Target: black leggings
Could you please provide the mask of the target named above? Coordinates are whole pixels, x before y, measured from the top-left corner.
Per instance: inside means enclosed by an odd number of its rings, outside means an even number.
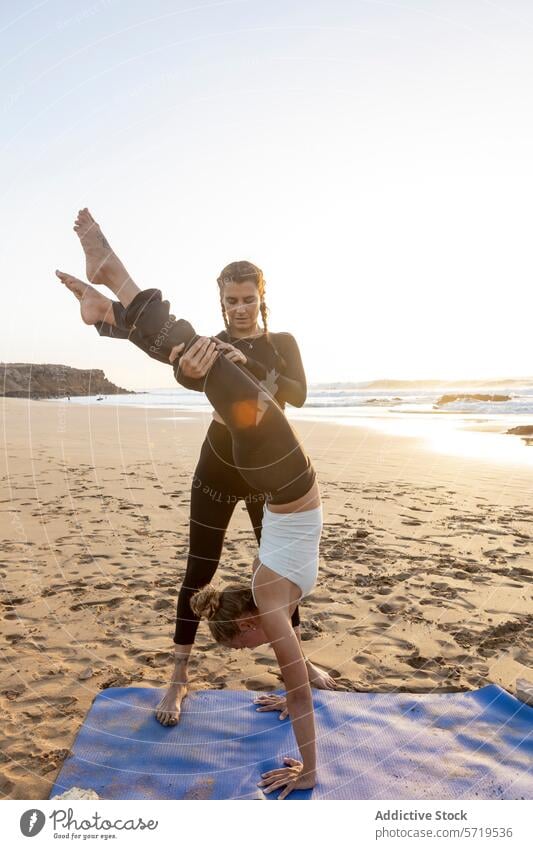
[[[226,532],[238,500],[244,500],[258,543],[260,542],[265,494],[251,489],[236,469],[220,456],[220,450],[226,455],[224,434],[226,427],[213,421],[204,442],[191,486],[189,555],[185,574],[178,598],[174,643],[178,645],[193,645],[200,619],[190,609],[190,598],[200,588],[211,582],[219,564]],[[301,625],[298,606],[292,616],[293,628]]]
[[[274,397],[247,371],[231,361],[221,351],[205,377],[197,379],[197,388],[203,391],[231,433],[233,458],[242,476],[251,488],[265,493],[272,504],[287,504],[305,495],[311,488],[315,479],[314,470],[296,435]],[[192,325],[183,319],[177,320],[169,314],[170,304],[163,300],[159,290],[150,289],[138,293],[126,310],[125,322],[128,327],[135,326],[150,343],[150,350],[168,354],[174,346],[185,343],[182,355],[198,337]],[[179,359],[174,368],[176,379],[180,380]]]
[[[103,321],[96,322],[95,327],[99,335],[104,337],[129,340],[149,356],[167,365],[169,365],[168,354],[154,347],[151,338],[144,337],[141,332],[134,327],[127,328],[125,323],[126,309],[119,301],[112,301],[112,307],[114,318],[114,325]]]

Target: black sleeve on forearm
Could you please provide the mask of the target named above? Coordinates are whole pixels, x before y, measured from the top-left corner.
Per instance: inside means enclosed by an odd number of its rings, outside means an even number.
[[[205,377],[199,378],[188,377],[183,374],[183,371],[180,370],[179,374],[179,383],[185,388],[194,391],[200,392],[204,392],[204,383]],[[178,380],[178,376],[175,375],[177,380]]]
[[[279,352],[283,358],[284,365],[276,376],[276,382],[277,386],[276,397],[281,401],[300,408],[305,402],[307,395],[307,386],[306,377],[298,345],[294,337],[288,333],[277,334],[276,342]]]

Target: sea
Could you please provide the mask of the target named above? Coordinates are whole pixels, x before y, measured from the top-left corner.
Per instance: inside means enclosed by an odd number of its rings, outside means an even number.
[[[507,415],[528,415],[533,417],[533,377],[526,382],[510,382],[432,383],[414,382],[407,387],[403,381],[377,381],[370,383],[318,383],[309,385],[306,403],[302,409],[288,407],[287,412],[294,415],[308,415],[321,418],[367,415],[372,408],[399,413],[436,413],[461,412],[470,414]],[[212,408],[204,395],[178,387],[138,390],[136,394],[72,397],[74,403],[90,404],[98,402],[117,405],[185,411],[208,411]],[[466,396],[481,395],[509,396],[507,400],[480,400],[470,397],[463,397],[443,405],[437,403],[445,394]]]
[[[421,438],[429,450],[533,467],[533,433],[517,435],[506,432],[517,426],[533,426],[533,378],[460,381],[422,381],[378,380],[370,382],[336,382],[310,384],[304,408],[285,407],[289,420],[327,421],[339,426],[368,427],[387,433]],[[189,413],[204,414],[207,421],[212,409],[204,395],[178,387],[142,390],[130,395],[111,395],[72,397],[71,402],[76,404],[159,409],[163,418],[177,418]],[[445,394],[461,396],[443,403]],[[486,399],[472,397],[480,395],[497,396]]]

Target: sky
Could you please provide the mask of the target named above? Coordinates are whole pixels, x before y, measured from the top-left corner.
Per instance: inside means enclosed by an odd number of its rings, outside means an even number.
[[[410,0],[406,2],[363,0],[223,0],[219,2],[115,0],[5,2],[0,3],[0,138],[2,307],[0,361],[54,363],[104,370],[109,379],[129,389],[174,386],[172,372],[126,342],[102,339],[80,320],[77,302],[53,277],[57,267],[84,278],[83,256],[72,226],[77,209],[88,205],[139,286],[161,288],[175,313],[190,320],[199,332],[210,334],[222,329],[216,276],[229,261],[248,258],[264,270],[271,329],[296,336],[310,382],[391,379],[522,377],[533,374],[531,343],[532,272],[533,114],[531,109],[533,6],[528,0]]]

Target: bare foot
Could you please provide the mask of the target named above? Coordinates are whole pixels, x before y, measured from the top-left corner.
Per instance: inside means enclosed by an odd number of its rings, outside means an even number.
[[[333,677],[328,673],[318,668],[307,659],[306,664],[310,684],[317,689],[337,689],[338,687],[337,683]]]
[[[175,686],[171,686],[163,698],[157,706],[156,711],[156,718],[163,726],[173,726],[179,722],[181,710],[181,703],[187,694],[187,687],[184,683]]]
[[[80,303],[80,309],[82,320],[89,325],[93,325],[100,321],[106,321],[114,324],[113,317],[112,301],[108,298],[89,285],[67,273],[56,270],[56,275],[66,287],[73,293]]]
[[[79,212],[74,225],[74,229],[80,239],[86,258],[86,265],[87,279],[96,284],[108,285],[115,291],[117,287],[121,287],[131,279],[126,269],[109,244],[98,225],[86,207]]]

